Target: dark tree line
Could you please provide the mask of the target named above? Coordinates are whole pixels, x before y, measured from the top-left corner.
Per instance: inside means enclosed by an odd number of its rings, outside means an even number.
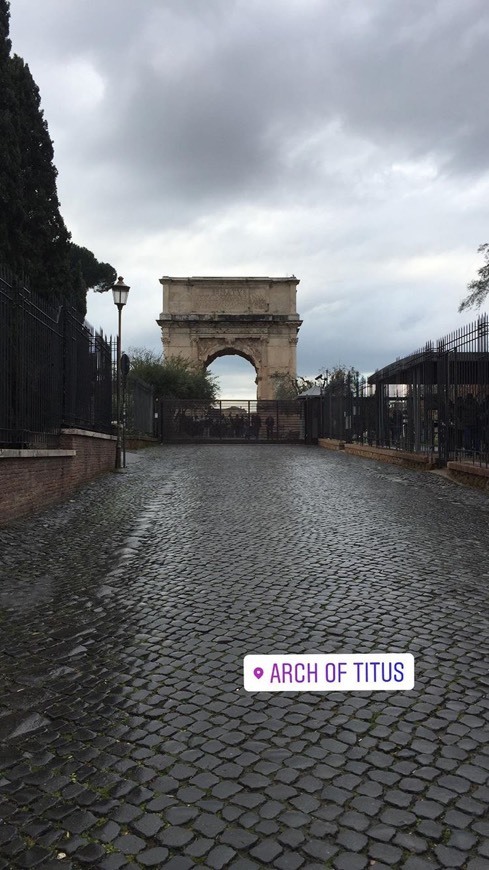
[[[29,283],[30,287],[42,296],[69,302],[83,315],[86,310],[86,293],[88,288],[107,289],[116,280],[116,272],[110,264],[98,262],[92,252],[74,244],[61,214],[56,185],[57,171],[53,161],[54,154],[47,123],[40,105],[40,93],[27,64],[19,56],[11,54],[11,42],[9,38],[10,0],[0,0],[0,262]]]

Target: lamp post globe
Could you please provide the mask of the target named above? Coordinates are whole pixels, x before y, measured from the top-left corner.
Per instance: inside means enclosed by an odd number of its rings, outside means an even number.
[[[113,298],[114,304],[118,307],[122,308],[127,302],[129,292],[130,288],[124,281],[123,277],[118,277],[117,282],[112,286]]]

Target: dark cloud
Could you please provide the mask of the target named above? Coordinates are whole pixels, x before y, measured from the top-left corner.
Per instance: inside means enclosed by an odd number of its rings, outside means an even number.
[[[12,21],[30,29],[31,38],[41,39],[52,64],[68,63],[79,57],[92,64],[105,85],[105,94],[82,129],[72,129],[77,140],[66,143],[85,164],[102,166],[116,196],[130,198],[135,219],[140,220],[143,204],[151,215],[154,203],[166,203],[166,210],[156,209],[155,220],[188,220],[190,203],[194,215],[227,204],[275,199],[279,203],[310,195],[311,187],[330,195],[338,184],[334,165],[323,165],[320,144],[330,124],[337,124],[346,142],[350,135],[384,150],[396,160],[430,157],[441,170],[452,172],[479,172],[488,168],[487,121],[481,107],[481,87],[489,72],[487,45],[489,7],[484,0],[426,2],[371,2],[364,8],[356,2],[296,2],[245,0],[199,0],[190,4],[149,0],[140,5],[127,0],[105,0],[87,13],[86,3],[46,0],[41,4],[20,0]]]
[[[303,374],[338,361],[369,371],[445,332],[455,323],[457,305],[473,273],[477,245],[486,240],[489,151],[483,88],[489,73],[489,6],[486,0],[368,0],[190,0],[105,0],[94,5],[78,0],[16,0],[12,5],[13,48],[26,58],[39,85],[55,146],[63,211],[78,240],[137,275],[153,304],[160,274],[296,274],[300,277],[299,308],[304,319],[298,356]],[[140,307],[129,328],[148,336],[159,311]]]
[[[304,139],[338,118],[346,131],[383,146],[395,147],[398,154],[416,159],[429,153],[442,165],[472,169],[476,155],[480,165],[487,166],[487,123],[480,109],[481,86],[488,74],[487,34],[489,27],[489,6],[471,1],[464,3],[409,3],[371,4],[372,16],[354,28],[355,5],[348,4],[339,16],[337,3],[309,4],[287,8],[287,4],[236,3],[183,6],[167,5],[162,9],[151,3],[142,7],[120,5],[118,21],[124,36],[110,47],[83,42],[83,26],[79,32],[78,50],[93,56],[108,85],[104,108],[106,123],[92,132],[92,146],[104,155],[104,148],[123,165],[131,166],[142,175],[153,171],[158,182],[198,201],[202,197],[256,194],[265,177],[273,185],[281,175],[294,182],[294,162],[285,167],[283,157],[299,133]],[[102,30],[107,26],[109,5],[101,4]],[[129,22],[134,28],[125,50]]]

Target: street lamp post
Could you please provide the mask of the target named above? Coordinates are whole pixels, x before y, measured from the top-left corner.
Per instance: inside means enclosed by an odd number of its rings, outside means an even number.
[[[112,289],[114,303],[118,309],[117,357],[117,401],[116,408],[117,430],[116,454],[115,467],[119,471],[122,467],[121,419],[121,331],[122,309],[127,302],[130,287],[124,283],[124,279],[120,276]]]

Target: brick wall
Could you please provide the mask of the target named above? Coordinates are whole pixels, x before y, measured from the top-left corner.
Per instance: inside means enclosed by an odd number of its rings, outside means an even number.
[[[128,435],[126,438],[126,450],[135,450],[142,449],[146,447],[153,446],[159,443],[159,439],[148,436],[132,436]]]
[[[325,438],[318,438],[318,445],[322,448],[332,450],[343,450],[345,447],[345,442],[339,439]]]
[[[485,490],[489,490],[489,468],[482,467],[468,463],[452,461],[447,464],[450,477],[459,482],[470,486]]]
[[[436,466],[436,461],[433,455],[429,454],[418,454],[400,450],[376,447],[372,445],[350,444],[345,444],[345,452],[353,455],[360,456],[382,462],[394,464],[409,468],[420,470],[428,470]]]
[[[20,517],[67,498],[81,485],[96,477],[113,469],[115,464],[115,439],[111,436],[104,436],[97,433],[86,433],[79,430],[64,430],[59,439],[59,448],[55,450],[0,450],[0,526]]]

